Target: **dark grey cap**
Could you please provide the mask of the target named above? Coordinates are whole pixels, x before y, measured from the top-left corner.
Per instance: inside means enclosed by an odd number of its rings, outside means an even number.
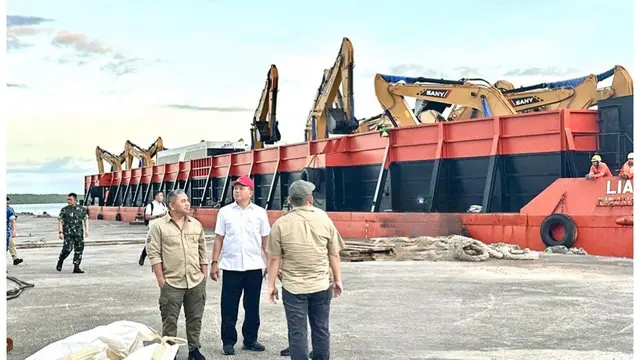
[[[289,196],[292,198],[301,199],[305,199],[312,195],[315,189],[315,185],[313,183],[302,180],[296,180],[290,185],[289,190]]]

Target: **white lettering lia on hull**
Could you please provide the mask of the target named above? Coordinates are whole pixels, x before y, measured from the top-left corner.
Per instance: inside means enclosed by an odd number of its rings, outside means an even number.
[[[629,194],[633,194],[633,185],[631,181],[627,180],[622,180],[614,181],[608,180],[606,186],[606,195]]]

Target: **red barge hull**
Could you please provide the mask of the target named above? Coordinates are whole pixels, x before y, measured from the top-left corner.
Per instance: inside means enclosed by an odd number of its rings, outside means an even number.
[[[464,232],[485,243],[503,242],[542,251],[549,245],[560,244],[584,248],[589,254],[633,258],[633,182],[613,178],[590,181],[584,179],[592,155],[599,152],[610,165],[621,160],[622,149],[614,156],[602,152],[601,111],[560,110],[510,116],[404,127],[391,130],[389,137],[382,137],[377,133],[360,134],[271,148],[236,153],[85,177],[85,197],[91,219],[134,222],[155,190],[185,189],[192,199],[193,215],[208,228],[214,228],[217,214],[216,205],[231,202],[230,182],[240,175],[251,175],[256,183],[255,202],[266,208],[272,221],[279,217],[289,184],[300,177],[317,184],[317,206],[327,211],[345,238],[364,238],[402,236],[433,236]],[[482,206],[482,213],[465,212],[473,205]]]

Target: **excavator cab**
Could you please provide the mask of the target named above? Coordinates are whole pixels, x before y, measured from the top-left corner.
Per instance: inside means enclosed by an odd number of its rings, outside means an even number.
[[[346,116],[344,110],[340,108],[333,108],[331,107],[326,109],[326,124],[329,134],[351,134],[356,128],[353,121],[349,121]]]

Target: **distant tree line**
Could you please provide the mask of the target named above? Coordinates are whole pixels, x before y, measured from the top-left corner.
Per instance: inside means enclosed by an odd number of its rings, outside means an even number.
[[[66,203],[67,199],[67,194],[10,194],[6,195],[10,198],[12,204],[41,204],[62,203]],[[83,195],[78,193],[78,200],[83,200]]]

